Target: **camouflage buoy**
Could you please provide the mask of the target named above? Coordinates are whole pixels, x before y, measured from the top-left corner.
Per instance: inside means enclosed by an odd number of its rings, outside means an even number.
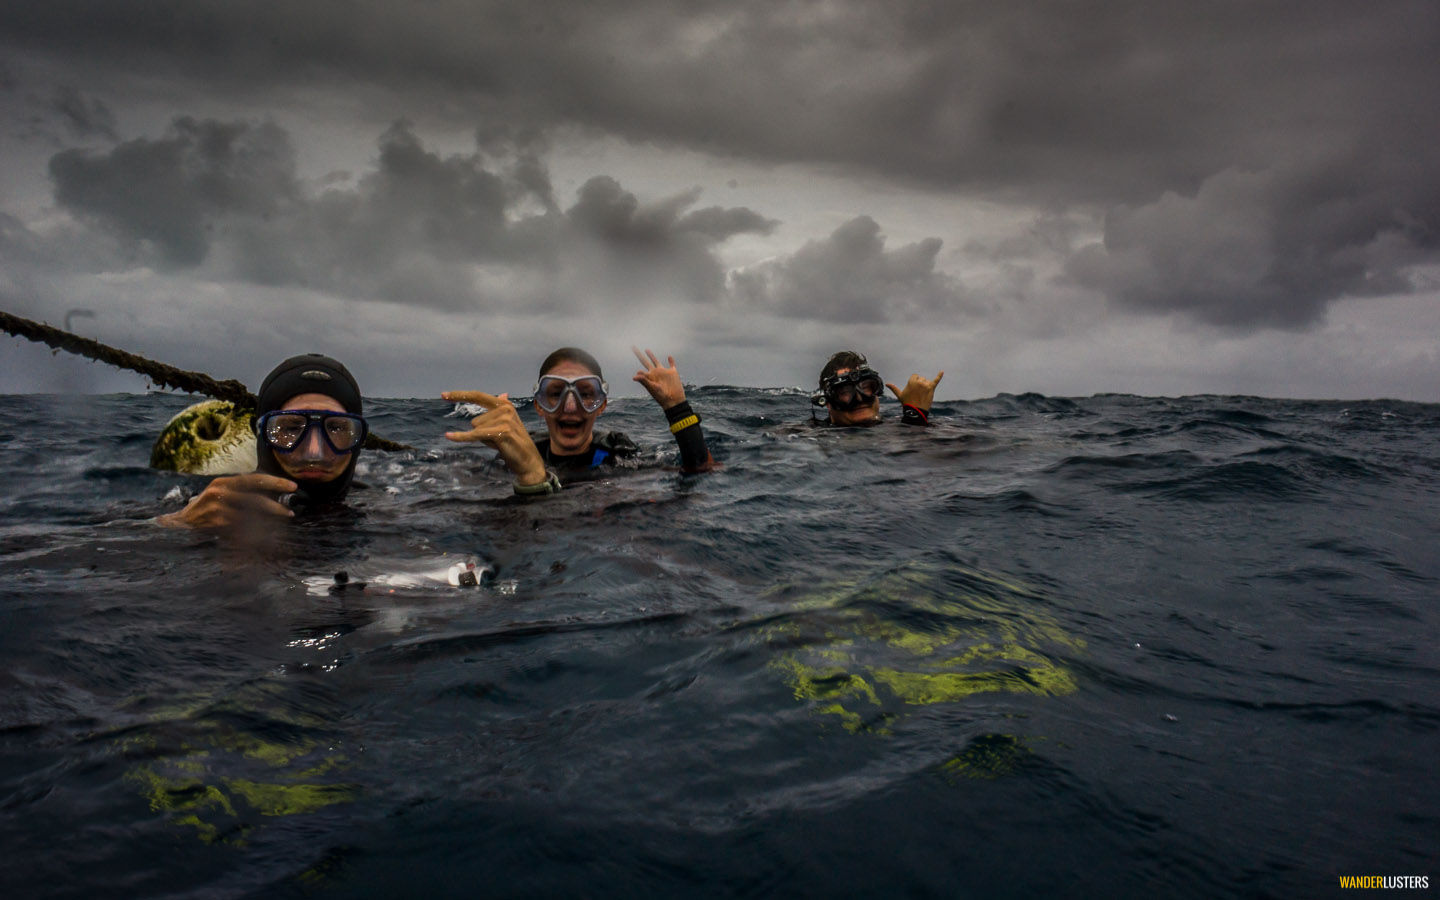
[[[188,406],[169,421],[153,445],[150,462],[151,468],[201,475],[221,475],[253,472],[257,466],[256,439],[251,429],[252,412],[238,409],[228,401],[208,400]]]

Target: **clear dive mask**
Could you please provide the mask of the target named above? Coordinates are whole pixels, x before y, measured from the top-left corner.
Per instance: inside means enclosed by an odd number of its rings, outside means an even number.
[[[573,395],[579,408],[586,413],[593,413],[605,403],[609,386],[598,376],[590,375],[570,378],[554,375],[544,375],[538,381],[534,390],[534,398],[540,409],[547,413],[555,413],[563,407],[567,393]]]
[[[359,448],[368,433],[368,426],[363,417],[349,413],[326,410],[297,410],[273,410],[259,417],[254,426],[257,435],[276,451],[282,453],[292,452],[303,443],[312,428],[317,428],[325,444],[337,455],[349,454]]]

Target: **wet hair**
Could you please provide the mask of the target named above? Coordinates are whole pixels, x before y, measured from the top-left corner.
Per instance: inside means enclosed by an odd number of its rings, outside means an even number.
[[[820,389],[824,389],[825,381],[835,375],[839,369],[854,369],[867,365],[866,357],[852,350],[842,350],[831,356],[820,373],[819,381]]]
[[[549,354],[542,363],[539,370],[539,376],[543,376],[557,366],[564,362],[575,362],[585,367],[594,375],[603,379],[603,374],[597,360],[590,354],[582,349],[574,347],[562,347]]]

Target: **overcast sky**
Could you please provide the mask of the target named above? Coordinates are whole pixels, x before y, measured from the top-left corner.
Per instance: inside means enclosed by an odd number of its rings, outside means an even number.
[[[5,0],[0,26],[0,306],[172,364],[254,384],[281,357],[316,349],[346,361],[369,396],[427,396],[458,387],[528,394],[538,363],[553,347],[576,343],[596,353],[621,396],[634,395],[632,342],[675,356],[690,383],[811,387],[828,353],[853,346],[892,380],[943,369],[942,399],[1037,391],[1051,395],[1240,393],[1296,397],[1440,399],[1440,4],[1432,0],[1068,0],[1064,2],[781,0],[553,2],[306,0],[275,2]],[[0,392],[143,390],[143,380],[0,335]]]

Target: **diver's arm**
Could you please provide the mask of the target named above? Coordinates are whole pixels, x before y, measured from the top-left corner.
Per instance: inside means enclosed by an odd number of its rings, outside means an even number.
[[[446,432],[446,438],[458,442],[482,442],[497,450],[508,468],[515,476],[515,492],[521,494],[552,493],[560,488],[555,475],[547,470],[537,448],[506,394],[494,395],[476,391],[449,391],[441,394],[442,398],[450,401],[474,403],[486,408],[486,412],[472,419],[470,430],[461,432]]]
[[[902,423],[909,425],[927,426],[929,422],[929,412],[932,405],[934,393],[944,374],[942,369],[933,380],[926,379],[917,374],[911,374],[903,391],[892,383],[885,384],[897,397],[904,408]]]
[[[717,466],[709,451],[699,424],[700,420],[686,399],[682,383],[673,356],[668,357],[668,366],[662,366],[653,352],[647,349],[642,356],[640,349],[631,347],[643,367],[632,379],[644,386],[665,413],[681,455],[681,469],[688,474],[702,472]]]
[[[296,482],[282,477],[260,473],[218,477],[213,480],[180,511],[155,517],[155,523],[168,527],[188,527],[204,529],[225,529],[247,521],[262,520],[267,517],[280,518],[293,517],[294,513],[271,496],[295,492],[298,487]]]
[[[717,466],[708,449],[700,424],[699,416],[694,414],[688,402],[682,402],[664,410],[681,456],[681,469],[687,473],[696,473],[706,471]]]

